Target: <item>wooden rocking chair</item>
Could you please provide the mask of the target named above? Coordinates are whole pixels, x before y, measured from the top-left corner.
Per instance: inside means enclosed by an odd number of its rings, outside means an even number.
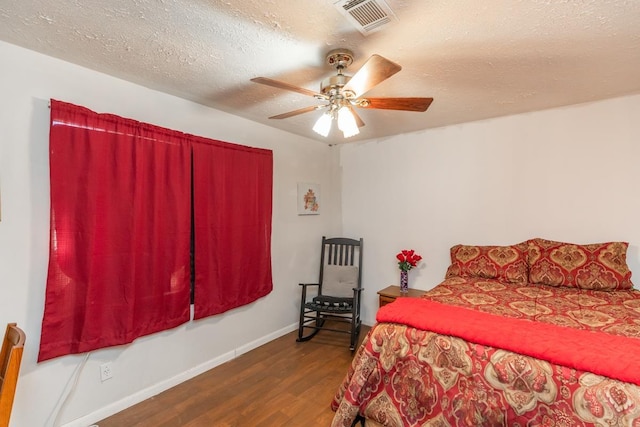
[[[327,238],[323,236],[319,278],[318,283],[302,284],[302,292],[298,338],[297,341],[306,341],[311,339],[321,330],[326,330],[342,333],[350,334],[350,350],[355,350],[361,328],[360,309],[361,293],[363,289],[361,285],[362,270],[363,238],[358,240],[347,238]],[[317,294],[311,300],[307,301],[308,287],[317,287]],[[349,329],[340,329],[335,326],[336,322],[349,324]],[[305,329],[312,330],[305,335]]]

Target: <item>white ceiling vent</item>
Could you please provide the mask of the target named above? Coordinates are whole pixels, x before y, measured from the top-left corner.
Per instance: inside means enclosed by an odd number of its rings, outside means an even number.
[[[346,16],[349,21],[365,36],[381,29],[385,26],[397,20],[396,16],[384,0],[338,0],[334,4],[342,14]]]

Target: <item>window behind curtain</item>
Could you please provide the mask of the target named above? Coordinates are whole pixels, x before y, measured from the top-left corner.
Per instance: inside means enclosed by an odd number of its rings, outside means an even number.
[[[107,114],[97,114],[84,108],[51,100],[50,152],[51,206],[50,253],[39,361],[66,354],[84,352],[103,347],[127,343],[138,337],[177,326],[189,320],[190,273],[191,193],[190,146],[187,135]]]
[[[188,321],[193,267],[196,275],[194,292],[196,319],[213,315],[254,301],[272,290],[271,263],[271,230],[273,163],[271,151],[210,140],[107,114],[99,114],[82,107],[52,100],[50,136],[51,213],[50,254],[39,360],[128,343],[138,337],[174,327]]]
[[[220,313],[250,303],[272,291],[271,246],[271,235],[273,156],[271,151],[215,141],[201,139],[193,143],[195,258],[195,302],[194,313],[196,319]]]

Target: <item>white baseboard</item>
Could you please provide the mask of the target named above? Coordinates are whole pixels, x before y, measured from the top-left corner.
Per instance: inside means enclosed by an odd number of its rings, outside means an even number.
[[[184,372],[124,398],[110,404],[98,410],[63,425],[60,427],[81,427],[94,426],[96,422],[126,409],[134,405],[152,397],[177,385],[235,358],[247,352],[284,335],[298,328],[298,324],[295,323],[237,348],[192,368]]]

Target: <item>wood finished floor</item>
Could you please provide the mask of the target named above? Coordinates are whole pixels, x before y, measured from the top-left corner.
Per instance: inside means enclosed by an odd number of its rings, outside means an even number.
[[[97,423],[99,427],[257,427],[275,426],[308,427],[326,427],[330,425],[334,415],[329,406],[333,397],[346,373],[353,356],[349,349],[349,335],[322,331],[311,340],[303,343],[296,342],[297,330],[240,356],[175,387]],[[363,326],[360,336],[361,342],[370,328]]]

